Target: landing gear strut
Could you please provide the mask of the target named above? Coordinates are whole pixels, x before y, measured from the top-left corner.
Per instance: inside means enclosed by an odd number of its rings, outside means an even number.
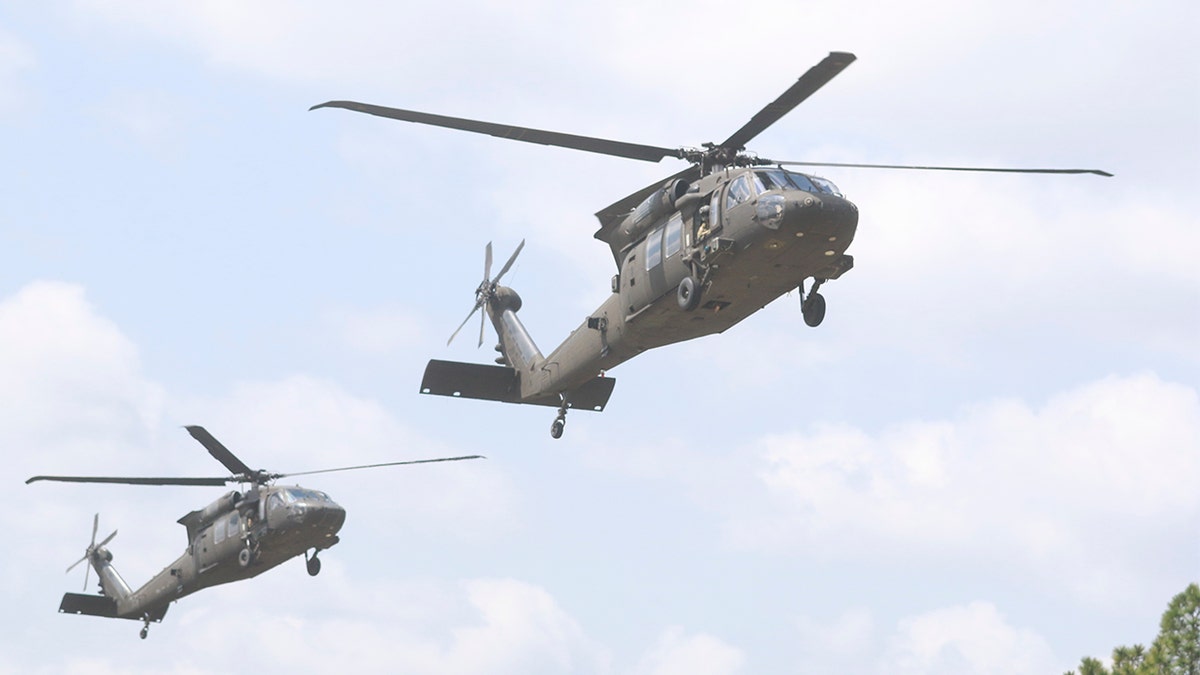
[[[140,630],[139,635],[142,640],[146,639],[148,635],[148,631],[150,623],[150,619],[148,614],[143,616],[143,628]]]
[[[826,303],[824,297],[817,292],[820,287],[825,281],[825,279],[814,279],[814,283],[812,288],[806,296],[804,292],[804,286],[802,281],[799,288],[801,297],[801,308],[803,317],[806,324],[811,327],[817,327],[822,323],[826,310]]]
[[[564,431],[566,416],[569,407],[567,399],[565,394],[560,394],[561,400],[557,416],[551,426],[550,432],[553,439],[557,439],[561,437]]]
[[[316,549],[310,558],[307,553],[305,553],[306,559],[306,566],[308,574],[315,577],[319,574],[321,567],[321,562],[318,558]]]

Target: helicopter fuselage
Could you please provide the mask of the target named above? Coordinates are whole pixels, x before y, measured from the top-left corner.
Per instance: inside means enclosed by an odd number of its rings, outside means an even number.
[[[523,301],[513,289],[499,285],[489,291],[485,308],[499,336],[497,367],[432,360],[422,382],[422,393],[558,406],[560,414],[552,433],[561,434],[561,420],[569,408],[603,409],[614,383],[602,373],[647,350],[727,330],[773,300],[813,279],[817,284],[840,277],[854,262],[845,252],[856,235],[858,208],[839,194],[829,181],[777,168],[733,168],[716,172],[691,183],[675,179],[652,191],[620,220],[609,223],[596,234],[611,244],[619,271],[612,281],[613,294],[545,358],[517,317]]]
[[[791,185],[776,187],[759,179],[766,174],[803,176],[775,169],[729,170],[701,179],[675,201],[683,206],[643,228],[647,234],[624,248],[620,260],[620,271],[613,284],[619,288],[522,382],[522,397],[536,398],[548,391],[567,391],[647,350],[724,331],[809,278],[825,280],[836,278],[852,264],[845,252],[853,239],[859,218],[856,206],[833,191],[801,190]],[[685,308],[678,289],[687,277],[696,279],[694,307]]]
[[[338,542],[337,534],[345,519],[345,510],[321,492],[298,487],[273,486],[253,489],[244,496],[236,492],[229,492],[204,509],[191,512],[179,520],[188,529],[189,545],[183,554],[137,590],[131,590],[112,565],[112,553],[102,545],[91,553],[89,562],[99,575],[102,596],[65,594],[60,611],[151,621],[161,620],[170,602],[206,588],[254,577],[294,557],[331,547]]]

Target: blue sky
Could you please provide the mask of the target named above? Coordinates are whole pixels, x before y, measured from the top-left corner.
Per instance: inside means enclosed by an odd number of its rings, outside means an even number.
[[[0,4],[0,251],[0,435],[12,504],[0,517],[11,544],[0,566],[6,604],[0,670],[27,672],[225,672],[262,667],[335,667],[353,659],[365,672],[528,673],[1058,672],[1118,644],[1151,641],[1166,601],[1200,575],[1200,295],[1198,10],[1186,3],[763,3],[742,11],[714,1],[659,7],[627,2],[430,4],[84,1]],[[552,410],[418,396],[419,377],[428,358],[490,362],[492,351],[445,339],[470,308],[488,240],[502,259],[524,238],[527,245],[506,281],[524,296],[523,321],[546,353],[606,297],[612,267],[592,212],[681,168],[515,143],[308,106],[335,98],[672,147],[723,139],[830,51],[854,51],[859,61],[751,144],[765,156],[803,160],[1104,168],[1116,178],[823,170],[861,210],[853,271],[823,289],[830,309],[820,329],[804,326],[795,296],[781,298],[727,333],[648,353],[612,371],[617,389],[604,414],[572,413],[564,439],[549,439]],[[218,496],[205,490],[19,484],[34,473],[210,475],[220,469],[180,427],[202,423],[250,465],[281,471],[479,452],[486,461],[320,476],[303,484],[325,490],[349,510],[343,538],[314,580],[297,560],[254,580],[185,598],[140,642],[136,624],[55,614],[60,595],[82,583],[61,571],[81,554],[97,510],[123,576],[140,585],[186,546],[177,518]]]

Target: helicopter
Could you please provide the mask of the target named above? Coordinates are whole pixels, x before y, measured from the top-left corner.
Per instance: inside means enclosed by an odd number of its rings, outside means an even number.
[[[778,161],[745,152],[745,145],[838,75],[857,58],[853,53],[833,51],[723,142],[702,144],[700,148],[666,148],[345,101],[330,101],[309,108],[340,108],[387,118],[490,135],[506,139],[654,162],[669,158],[685,160],[691,165],[596,212],[600,227],[593,236],[609,246],[618,271],[611,279],[611,295],[548,356],[543,356],[517,316],[523,301],[514,289],[498,284],[524,246],[523,240],[495,277],[491,277],[492,246],[485,247],[483,280],[476,289],[474,307],[446,344],[450,342],[477,311],[484,309],[498,335],[496,366],[438,360],[428,362],[420,388],[420,393],[557,407],[551,437],[561,438],[568,409],[604,410],[616,382],[606,371],[647,350],[727,330],[783,294],[798,289],[803,320],[810,327],[821,325],[827,309],[820,287],[853,269],[854,259],[846,252],[856,234],[859,210],[831,181],[786,167],[803,166],[1021,173],[1113,175],[1098,169],[1030,169]],[[481,313],[479,347],[484,340],[484,317]]]
[[[339,543],[337,534],[345,521],[345,510],[324,492],[295,486],[278,486],[273,482],[286,477],[400,465],[480,459],[479,455],[393,462],[284,474],[251,469],[201,426],[185,426],[186,430],[234,475],[208,478],[170,477],[33,476],[25,484],[42,481],[147,485],[220,486],[233,482],[249,487],[241,491],[229,491],[202,509],[189,512],[177,521],[186,527],[188,546],[182,555],[138,589],[133,591],[112,565],[113,556],[107,546],[117,534],[116,530],[98,543],[99,513],[94,517],[91,541],[82,557],[67,569],[68,573],[85,560],[98,575],[101,594],[86,594],[89,573],[85,570],[84,593],[65,593],[58,612],[137,620],[144,622],[139,637],[146,639],[151,622],[161,622],[172,602],[205,588],[250,579],[294,557],[304,555],[308,574],[315,577],[322,568],[318,553]]]

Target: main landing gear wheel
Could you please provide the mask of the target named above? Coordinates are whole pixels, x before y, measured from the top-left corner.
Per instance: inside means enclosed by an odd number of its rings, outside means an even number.
[[[150,619],[148,614],[144,614],[142,619],[144,624],[142,628],[139,633],[141,639],[146,639],[148,635],[148,631],[150,623]]]
[[[253,560],[253,554],[249,548],[243,548],[238,555],[238,562],[240,566],[244,568],[249,566]]]
[[[315,577],[319,574],[321,567],[321,562],[317,556],[316,552],[310,557],[306,557],[306,566],[308,574]]]
[[[694,275],[690,275],[681,280],[677,290],[677,301],[680,308],[685,311],[691,311],[698,307],[701,297],[701,290],[699,281]]]
[[[826,302],[823,296],[818,293],[811,293],[804,303],[802,309],[802,313],[805,323],[811,327],[816,327],[820,325],[825,317],[826,309]]]

